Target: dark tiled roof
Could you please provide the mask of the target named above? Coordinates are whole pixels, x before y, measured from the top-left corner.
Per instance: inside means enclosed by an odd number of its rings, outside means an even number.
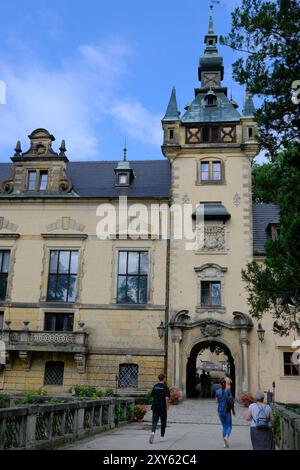
[[[186,112],[182,118],[182,123],[193,123],[224,122],[235,122],[240,121],[241,116],[237,110],[233,106],[229,100],[224,93],[220,93],[216,92],[215,94],[218,98],[218,102],[217,106],[205,106],[204,100],[205,94],[199,93]]]
[[[115,186],[115,174],[114,169],[117,167],[118,161],[75,162],[69,162],[67,165],[67,174],[73,183],[74,191],[79,197],[86,198],[116,198],[123,195],[132,198],[169,198],[170,178],[170,163],[166,160],[147,160],[143,161],[131,161],[130,164],[133,171],[136,176],[129,188],[121,188]],[[11,178],[12,173],[12,165],[8,163],[0,163],[0,181]]]
[[[264,246],[267,239],[267,228],[270,223],[279,223],[279,210],[276,205],[272,204],[253,204],[253,247],[254,255],[263,255],[265,252]]]

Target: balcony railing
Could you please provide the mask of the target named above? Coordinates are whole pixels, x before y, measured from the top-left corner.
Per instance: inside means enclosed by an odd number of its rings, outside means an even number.
[[[88,335],[85,331],[71,332],[36,331],[22,330],[0,330],[0,341],[4,342],[7,351],[35,351],[83,353],[87,352]]]

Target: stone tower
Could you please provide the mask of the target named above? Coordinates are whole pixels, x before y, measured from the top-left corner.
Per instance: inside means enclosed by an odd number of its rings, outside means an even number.
[[[252,322],[247,313],[246,295],[241,278],[241,270],[253,256],[252,234],[251,164],[258,151],[256,137],[257,127],[253,117],[254,107],[251,96],[247,94],[243,111],[239,113],[237,104],[228,97],[227,87],[223,86],[224,67],[223,60],[217,49],[218,37],[214,30],[213,19],[211,14],[207,33],[204,38],[205,49],[200,58],[198,72],[200,87],[195,89],[195,98],[186,106],[182,116],[179,111],[174,87],[162,124],[164,132],[163,154],[170,161],[172,170],[171,198],[173,204],[191,203],[195,206],[200,203],[204,205],[204,242],[199,249],[187,250],[186,240],[170,240],[170,297],[169,374],[172,384],[192,396],[195,384],[196,360],[199,353],[207,348],[215,352],[223,352],[227,357],[231,373],[234,377],[236,390],[240,392],[248,390],[249,386],[248,348],[251,335]]]

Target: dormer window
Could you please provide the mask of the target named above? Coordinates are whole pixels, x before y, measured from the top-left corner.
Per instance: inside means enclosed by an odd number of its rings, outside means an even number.
[[[28,173],[28,177],[27,190],[30,191],[36,191],[34,192],[42,191],[46,191],[48,187],[48,171],[46,170],[29,170]]]
[[[217,104],[217,99],[215,95],[207,95],[205,99],[206,103],[206,106],[216,106]]]
[[[121,185],[128,185],[129,181],[129,174],[127,173],[122,173],[118,174],[118,184]]]
[[[29,171],[28,174],[28,191],[35,191],[36,189],[37,172],[35,171]]]

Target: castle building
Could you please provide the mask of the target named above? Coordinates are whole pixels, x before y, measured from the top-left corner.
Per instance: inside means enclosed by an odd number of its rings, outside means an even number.
[[[68,161],[64,140],[57,153],[54,148],[55,137],[43,128],[29,134],[30,148],[23,152],[19,141],[10,162],[0,164],[0,344],[5,351],[5,363],[0,368],[0,390],[19,391],[42,387],[53,393],[64,393],[77,384],[112,388],[124,393],[134,390],[151,388],[159,373],[166,371],[169,385],[181,389],[189,398],[195,394],[197,359],[206,350],[226,358],[237,397],[245,392],[271,389],[275,381],[276,400],[284,402],[297,402],[299,393],[300,371],[292,362],[294,337],[281,338],[272,333],[272,318],[264,318],[261,326],[249,316],[246,290],[241,278],[241,270],[253,259],[263,262],[265,240],[276,233],[278,210],[274,205],[253,205],[251,192],[253,160],[258,153],[253,101],[248,93],[241,114],[223,84],[224,68],[217,46],[218,37],[210,17],[204,53],[200,58],[198,73],[200,84],[191,103],[180,114],[174,88],[163,121],[163,160],[127,161],[126,150],[122,161]],[[182,207],[201,205],[204,223],[202,243],[190,245],[184,237],[174,237],[174,213],[170,216],[169,207]],[[134,236],[125,235],[122,224],[133,219],[135,212],[158,208],[158,233],[153,237],[151,220]],[[106,212],[120,211],[120,204],[127,204],[126,210],[115,226],[108,224],[109,237],[99,237],[99,224]],[[171,221],[171,238],[162,236],[164,210]],[[197,211],[189,215],[191,226],[197,231]]]

